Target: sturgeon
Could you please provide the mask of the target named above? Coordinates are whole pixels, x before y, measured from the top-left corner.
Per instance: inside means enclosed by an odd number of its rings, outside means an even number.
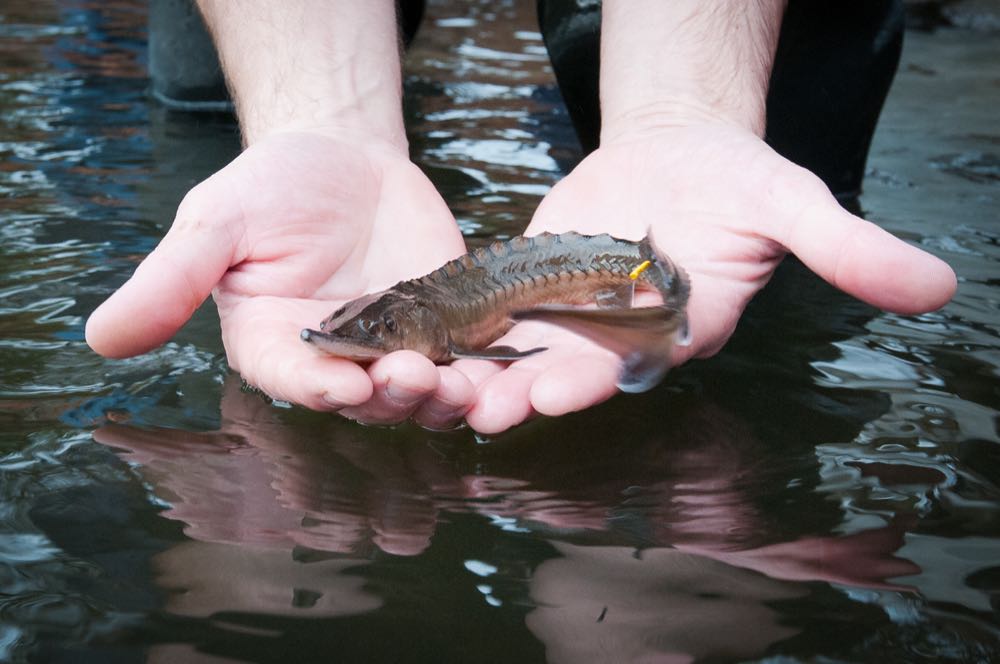
[[[689,343],[685,310],[690,288],[686,273],[657,249],[650,235],[635,243],[605,234],[590,236],[569,232],[514,238],[474,250],[421,277],[403,281],[383,291],[365,295],[345,304],[320,323],[319,330],[303,329],[300,338],[326,353],[358,361],[370,361],[400,349],[415,350],[438,364],[459,358],[513,361],[544,351],[543,347],[521,350],[506,346],[489,346],[520,320],[544,320],[575,330],[620,353],[625,363],[617,385],[622,391],[642,392],[656,385],[667,371],[672,345]],[[662,301],[656,306],[632,307],[635,288],[657,291]],[[598,308],[581,308],[594,303]]]

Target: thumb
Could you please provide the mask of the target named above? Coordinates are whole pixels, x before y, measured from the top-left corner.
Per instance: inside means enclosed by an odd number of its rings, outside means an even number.
[[[92,349],[106,357],[120,358],[144,353],[168,341],[186,322],[207,297],[234,261],[237,253],[234,238],[241,236],[234,229],[240,221],[232,205],[213,205],[212,200],[226,200],[226,197],[211,196],[211,179],[189,192],[180,206],[174,224],[160,243],[142,262],[128,281],[97,308],[87,321],[85,338]]]
[[[844,210],[829,193],[825,197],[790,216],[785,231],[779,235],[786,247],[814,272],[836,287],[876,307],[901,314],[914,314],[935,310],[945,305],[956,292],[956,276],[950,266],[939,258],[910,245],[875,225]]]

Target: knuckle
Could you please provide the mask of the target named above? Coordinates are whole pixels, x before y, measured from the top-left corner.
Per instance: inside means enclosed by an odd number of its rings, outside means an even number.
[[[212,225],[211,221],[213,217],[208,210],[208,196],[204,182],[193,187],[184,197],[178,206],[174,221],[172,225],[172,230],[184,232],[199,233],[206,232]]]

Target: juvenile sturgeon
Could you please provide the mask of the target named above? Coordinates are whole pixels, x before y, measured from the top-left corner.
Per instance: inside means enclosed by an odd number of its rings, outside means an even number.
[[[365,295],[342,306],[319,325],[320,330],[304,329],[300,338],[329,354],[359,361],[372,360],[399,349],[416,350],[438,364],[460,357],[512,361],[547,349],[537,348],[521,351],[508,346],[488,346],[519,321],[531,319],[553,322],[585,334],[622,355],[625,365],[617,386],[624,391],[641,392],[656,385],[669,367],[669,354],[674,343],[687,343],[686,305],[690,287],[685,273],[655,247],[649,235],[639,242],[621,240],[606,234],[590,236],[569,232],[498,241],[457,258],[423,277],[401,282],[384,291]],[[657,306],[631,307],[635,287],[658,291],[663,302]],[[597,303],[597,310],[578,306]]]

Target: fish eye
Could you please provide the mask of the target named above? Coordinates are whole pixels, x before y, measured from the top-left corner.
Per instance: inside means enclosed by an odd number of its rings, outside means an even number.
[[[383,323],[387,331],[391,333],[396,331],[397,327],[396,321],[393,317],[389,315],[385,315],[383,318]]]

